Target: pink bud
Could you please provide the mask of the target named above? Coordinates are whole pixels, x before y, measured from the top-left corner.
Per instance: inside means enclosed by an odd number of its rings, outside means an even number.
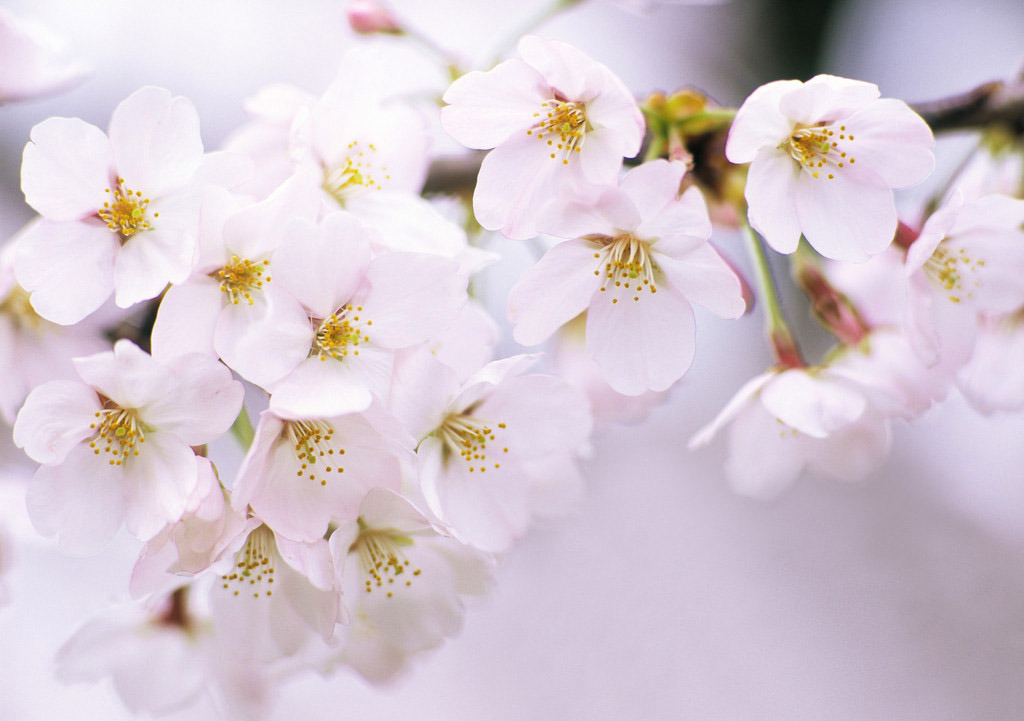
[[[397,34],[403,32],[391,10],[375,0],[351,0],[347,12],[347,17],[351,28],[356,32],[362,34],[389,33]]]

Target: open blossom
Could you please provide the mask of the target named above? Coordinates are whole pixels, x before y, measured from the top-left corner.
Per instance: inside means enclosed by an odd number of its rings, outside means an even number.
[[[494,149],[482,162],[474,195],[474,213],[483,228],[502,231],[508,238],[523,239],[536,235],[535,216],[547,202],[561,195],[568,188],[581,183],[613,184],[624,159],[639,152],[644,130],[643,116],[628,89],[608,69],[567,44],[526,35],[519,43],[520,59],[509,59],[488,72],[472,72],[455,81],[443,97],[448,106],[441,110],[441,125],[456,140],[470,148]]]
[[[463,540],[486,551],[504,551],[525,534],[534,517],[560,513],[576,498],[583,484],[576,461],[586,450],[592,422],[585,398],[556,376],[526,373],[537,357],[517,356],[488,364],[460,385],[455,372],[425,352],[404,354],[395,372],[391,408],[420,442],[417,451],[420,483],[429,508]]]
[[[906,323],[910,339],[925,362],[955,369],[970,359],[982,314],[997,316],[1016,312],[1024,303],[1024,201],[1001,195],[987,195],[965,204],[961,194],[955,192],[952,198],[929,218],[907,253],[905,272],[908,282]]]
[[[463,612],[462,597],[486,593],[494,561],[487,555],[456,540],[420,513],[407,499],[388,489],[372,489],[362,502],[357,517],[339,525],[329,540],[350,622],[337,630],[342,644],[334,659],[353,668],[370,681],[381,683],[395,675],[414,654],[436,646],[460,629]]]
[[[79,63],[62,59],[58,44],[45,27],[16,17],[4,8],[0,9],[0,104],[27,99],[58,92],[77,84],[88,74],[86,68]]]
[[[750,223],[777,252],[793,253],[802,233],[820,254],[837,260],[861,261],[884,250],[893,239],[898,223],[891,190],[918,184],[932,171],[934,160],[930,149],[935,143],[928,125],[901,100],[879,98],[879,90],[874,84],[827,75],[819,75],[804,83],[795,80],[775,81],[760,87],[744,101],[733,122],[726,145],[726,156],[732,163],[751,163],[745,191]]]
[[[121,308],[158,295],[168,283],[184,281],[191,269],[199,211],[199,197],[193,186],[204,159],[197,112],[191,102],[160,88],[144,87],[119,104],[110,118],[109,135],[80,119],[53,117],[35,126],[24,152],[21,183],[27,203],[45,218],[22,237],[14,266],[19,283],[31,293],[33,307],[43,316],[59,324],[72,325],[99,307],[112,293]]]
[[[169,523],[180,520],[198,480],[198,463],[192,448],[212,441],[228,429],[241,407],[243,388],[223,365],[203,356],[185,356],[170,364],[162,364],[125,339],[110,351],[74,360],[81,381],[51,381],[31,391],[14,425],[14,442],[41,465],[28,488],[27,503],[31,520],[42,536],[57,536],[63,551],[84,554],[100,550],[125,521],[130,532],[141,540],[149,540]]]
[[[699,189],[692,187],[680,196],[679,187],[686,165],[659,160],[641,165],[627,173],[619,187],[594,188],[595,197],[551,207],[542,222],[546,233],[573,239],[554,246],[536,265],[526,271],[509,296],[508,310],[517,341],[529,346],[543,341],[560,326],[586,310],[587,349],[614,390],[629,396],[666,389],[686,372],[693,360],[695,325],[691,302],[700,303],[722,317],[737,318],[746,310],[742,285],[735,273],[707,241],[712,231],[706,205]]]

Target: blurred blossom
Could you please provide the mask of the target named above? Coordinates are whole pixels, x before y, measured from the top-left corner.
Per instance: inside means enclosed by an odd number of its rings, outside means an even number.
[[[83,64],[62,58],[61,43],[43,26],[16,16],[5,8],[0,8],[0,104],[56,93],[69,88],[85,79],[90,72]]]

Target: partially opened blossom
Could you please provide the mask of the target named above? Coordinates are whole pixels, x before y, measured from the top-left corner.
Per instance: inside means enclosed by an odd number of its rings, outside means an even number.
[[[44,219],[22,237],[14,264],[18,281],[31,295],[33,307],[43,316],[59,324],[74,324],[99,307],[114,292],[116,303],[122,308],[158,295],[169,282],[182,282],[191,270],[199,212],[199,195],[196,184],[204,159],[197,112],[191,102],[158,87],[144,87],[119,104],[111,118],[108,134],[78,118],[51,117],[34,127],[24,153],[21,184],[27,201]]]
[[[891,190],[915,185],[929,175],[935,163],[930,149],[935,143],[928,125],[901,100],[879,98],[880,92],[874,84],[828,75],[819,75],[804,83],[795,80],[775,81],[760,87],[743,102],[733,122],[726,145],[726,156],[732,163],[751,163],[745,191],[750,224],[780,253],[793,253],[802,234],[821,255],[838,260],[861,261],[884,250],[892,242],[898,223]]]
[[[890,433],[885,415],[871,405],[865,392],[855,384],[820,369],[789,369],[757,376],[742,387],[713,421],[695,435],[688,444],[691,449],[707,445],[723,427],[729,426],[729,455],[725,467],[726,475],[737,493],[761,498],[773,497],[789,487],[806,468],[845,481],[861,480],[878,467],[888,450]]]
[[[400,491],[402,482],[400,460],[411,460],[412,442],[402,443],[398,421],[376,408],[371,408],[365,413],[323,418],[282,418],[269,409],[261,415],[254,442],[240,468],[233,489],[233,505],[242,511],[248,506],[279,535],[296,541],[311,542],[324,537],[332,521],[350,520],[357,515],[359,505],[369,489],[380,486]]]
[[[553,247],[536,265],[526,271],[509,295],[508,311],[517,341],[527,346],[540,343],[566,322],[586,310],[587,349],[613,390],[628,395],[665,390],[685,373],[693,360],[695,327],[691,302],[700,303],[722,317],[737,318],[746,310],[742,284],[730,266],[707,241],[712,229],[701,191],[693,186],[680,196],[679,187],[686,165],[659,160],[641,165],[627,173],[619,187],[594,188],[590,197],[553,207],[542,221],[545,232],[570,239]]]
[[[973,350],[981,314],[997,316],[1016,312],[1024,303],[1024,200],[998,195],[987,195],[965,204],[958,193],[929,218],[907,253],[905,271],[908,281],[906,326],[915,348],[926,363],[956,369],[967,361]]]
[[[42,536],[57,537],[62,551],[83,554],[98,551],[113,537],[123,522],[139,540],[149,540],[165,526],[180,519],[197,484],[198,465],[192,447],[212,441],[228,429],[241,407],[243,388],[222,364],[200,355],[185,356],[167,365],[159,362],[125,339],[110,351],[74,360],[81,381],[51,381],[31,391],[14,425],[14,441],[40,464],[28,488],[27,505],[33,523]]]
[[[576,461],[587,449],[592,422],[585,398],[556,376],[526,373],[537,359],[530,356],[516,356],[488,364],[460,385],[455,372],[425,352],[404,355],[396,369],[390,409],[406,423],[412,436],[420,441],[417,450],[420,483],[429,507],[460,538],[481,549],[494,552],[506,550],[525,533],[535,517],[562,513],[580,493],[582,481]]]
[[[466,278],[458,273],[455,262],[428,254],[392,252],[371,259],[370,247],[361,223],[349,213],[339,211],[325,218],[320,225],[295,221],[292,234],[274,254],[275,281],[299,299],[308,317],[293,324],[295,332],[281,332],[280,352],[290,354],[298,346],[304,359],[290,373],[271,385],[271,410],[292,418],[326,418],[367,409],[374,397],[387,399],[395,350],[419,344],[448,327],[466,300]]]
[[[526,239],[538,233],[534,217],[550,201],[580,183],[614,184],[624,157],[631,157],[639,151],[644,131],[644,119],[631,93],[609,69],[566,43],[525,36],[519,42],[520,59],[509,59],[488,72],[471,72],[455,81],[443,97],[448,105],[441,110],[441,124],[450,135],[467,147],[481,149],[495,148],[482,162],[473,198],[475,217],[485,229],[500,230],[511,239]]]
[[[350,621],[338,629],[340,648],[334,655],[334,661],[350,666],[371,682],[384,682],[405,667],[412,655],[434,647],[457,632],[463,619],[463,597],[485,593],[491,579],[493,558],[458,541],[428,519],[400,494],[378,487],[366,494],[356,517],[339,525],[330,538],[331,550]]]
[[[17,17],[4,8],[0,8],[0,104],[32,98],[62,91],[82,81],[89,72],[81,63],[64,58],[59,42],[44,26]]]

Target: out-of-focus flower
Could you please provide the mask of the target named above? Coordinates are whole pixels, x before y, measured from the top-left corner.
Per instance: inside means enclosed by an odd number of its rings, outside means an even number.
[[[121,308],[158,295],[169,282],[182,282],[190,272],[197,230],[200,197],[197,179],[204,161],[198,116],[192,102],[157,87],[144,87],[119,104],[112,115],[108,134],[77,118],[50,118],[35,126],[23,155],[22,186],[27,202],[45,218],[21,237],[14,265],[19,284],[31,293],[32,306],[47,319],[70,326],[95,310],[114,292],[116,302]]]
[[[44,27],[17,17],[4,8],[0,8],[0,104],[60,92],[82,81],[88,74],[87,68],[79,63],[63,59],[60,52],[59,43]]]
[[[350,0],[346,13],[349,24],[353,31],[362,34],[370,35],[380,33],[393,34],[400,33],[402,30],[392,10],[383,3],[376,0]]]
[[[772,82],[758,88],[744,101],[735,118],[726,145],[726,156],[732,163],[750,163],[745,195],[749,208],[749,222],[777,252],[794,253],[802,233],[820,254],[837,260],[862,261],[884,250],[892,242],[898,223],[891,190],[911,186],[925,179],[934,166],[932,133],[922,119],[900,100],[879,98],[879,89],[874,84],[827,75],[819,75],[804,83],[794,80]]]
[[[701,191],[693,186],[680,196],[679,187],[686,165],[660,160],[641,165],[627,173],[618,188],[594,188],[592,198],[548,207],[550,212],[540,222],[547,233],[573,239],[554,246],[536,265],[526,271],[509,295],[508,310],[517,341],[526,345],[539,344],[561,325],[587,310],[587,349],[614,390],[629,395],[665,390],[685,373],[693,360],[695,327],[691,301],[701,304],[724,318],[738,318],[746,310],[742,285],[734,271],[708,242],[712,228]]]
[[[489,556],[456,540],[426,518],[401,495],[379,487],[366,494],[356,518],[339,525],[329,541],[350,621],[337,630],[341,646],[334,659],[353,668],[371,682],[382,683],[402,669],[413,654],[435,647],[460,628],[463,612],[462,596],[485,594],[494,564]]]
[[[241,407],[243,388],[223,365],[204,356],[184,356],[168,364],[162,364],[125,339],[111,351],[74,360],[81,381],[51,381],[31,391],[14,425],[14,440],[30,457],[41,463],[28,488],[27,503],[31,520],[42,536],[57,536],[62,551],[84,555],[100,550],[126,521],[129,531],[141,540],[149,540],[168,524],[181,519],[197,481],[197,460],[192,448],[214,440],[228,429]]]
[[[474,214],[484,228],[501,231],[510,238],[522,239],[537,235],[536,215],[549,201],[561,197],[568,188],[581,183],[614,184],[624,157],[631,157],[639,151],[645,129],[642,114],[628,89],[605,67],[568,44],[527,36],[519,42],[520,59],[509,59],[488,72],[472,72],[455,81],[445,93],[441,119],[444,129],[464,146],[481,149],[495,148],[483,161],[474,193]]]

